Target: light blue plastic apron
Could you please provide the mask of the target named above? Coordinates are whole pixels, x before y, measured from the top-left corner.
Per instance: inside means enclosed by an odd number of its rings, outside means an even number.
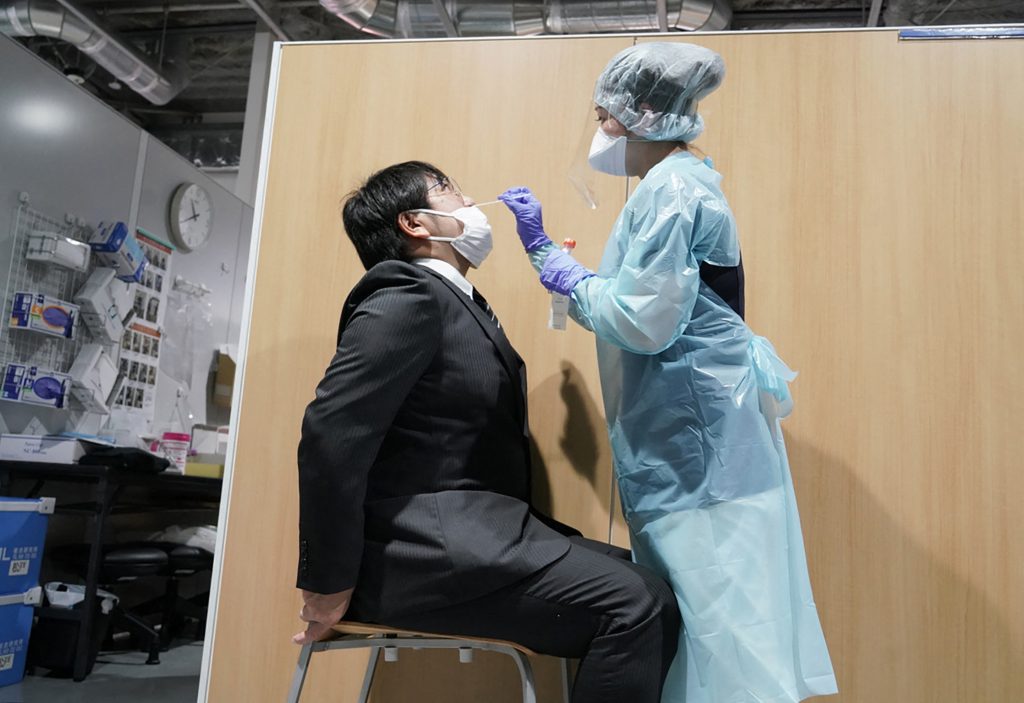
[[[677,511],[641,524],[635,518],[629,522],[636,562],[660,568],[675,591],[685,626],[679,649],[665,685],[662,703],[784,703],[837,692],[836,682],[811,591],[796,501],[780,423],[793,407],[787,384],[796,376],[777,355],[768,340],[756,336],[749,342],[749,356],[759,393],[760,407],[779,455],[783,478],[781,485],[764,492],[703,507]]]

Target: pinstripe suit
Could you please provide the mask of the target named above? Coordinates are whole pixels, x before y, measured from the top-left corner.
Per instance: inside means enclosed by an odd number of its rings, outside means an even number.
[[[533,514],[529,505],[530,465],[526,425],[525,368],[505,336],[474,302],[442,276],[412,264],[392,260],[373,267],[351,292],[343,308],[337,352],[305,413],[299,455],[301,509],[299,587],[327,594],[358,585],[352,606],[369,617],[387,617],[404,611],[430,609],[472,599],[525,577],[562,556],[569,546],[564,537]]]
[[[675,647],[679,621],[670,589],[660,579],[623,559],[629,552],[581,540],[579,533],[531,509],[525,367],[501,330],[458,286],[430,269],[390,260],[372,267],[349,295],[342,312],[337,350],[305,413],[298,453],[300,500],[300,552],[298,587],[323,594],[355,588],[347,618],[422,629],[513,640],[539,651],[582,658],[573,700],[595,703],[631,698],[631,703],[655,703]]]

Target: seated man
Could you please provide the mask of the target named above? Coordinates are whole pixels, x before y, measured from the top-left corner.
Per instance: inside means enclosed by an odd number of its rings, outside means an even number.
[[[465,277],[492,249],[487,217],[441,171],[426,163],[408,162],[379,171],[349,197],[343,208],[344,227],[367,271],[343,305],[336,352],[305,413],[298,455],[300,490],[300,558],[297,584],[306,599],[301,616],[310,625],[293,639],[301,645],[323,636],[341,618],[416,630],[514,641],[540,653],[581,659],[572,700],[589,703],[656,703],[676,648],[680,619],[672,592],[660,578],[628,561],[628,551],[591,541],[531,508],[525,369],[484,299]]]

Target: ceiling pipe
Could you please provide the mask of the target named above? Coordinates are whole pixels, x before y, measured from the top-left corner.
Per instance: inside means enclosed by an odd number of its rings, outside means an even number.
[[[165,3],[149,4],[133,3],[129,5],[104,7],[100,15],[105,16],[177,13],[217,12],[232,11],[245,11],[246,8],[242,6],[238,0],[231,2],[217,2]],[[275,9],[290,9],[318,7],[319,3],[315,0],[279,0],[274,5]]]
[[[447,36],[451,33],[433,4],[441,4],[460,36],[485,36],[600,33],[615,32],[720,30],[728,28],[733,13],[728,0],[589,0],[582,2],[563,0],[426,0],[320,0],[320,5],[356,29],[369,35],[386,38]]]
[[[152,66],[144,56],[117,36],[89,14],[73,5],[69,0],[0,0],[0,33],[12,36],[44,36],[59,39],[75,46],[123,83],[155,105],[164,105],[180,92],[185,81],[171,79]]]
[[[290,41],[290,37],[278,23],[271,17],[269,13],[258,0],[238,0],[241,4],[247,7],[254,12],[265,25],[282,41]]]

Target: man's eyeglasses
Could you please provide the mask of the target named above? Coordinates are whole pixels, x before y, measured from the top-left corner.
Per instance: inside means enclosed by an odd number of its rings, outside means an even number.
[[[462,195],[462,192],[455,180],[445,177],[436,181],[433,185],[429,186],[427,191],[429,195],[432,192],[440,195]]]

